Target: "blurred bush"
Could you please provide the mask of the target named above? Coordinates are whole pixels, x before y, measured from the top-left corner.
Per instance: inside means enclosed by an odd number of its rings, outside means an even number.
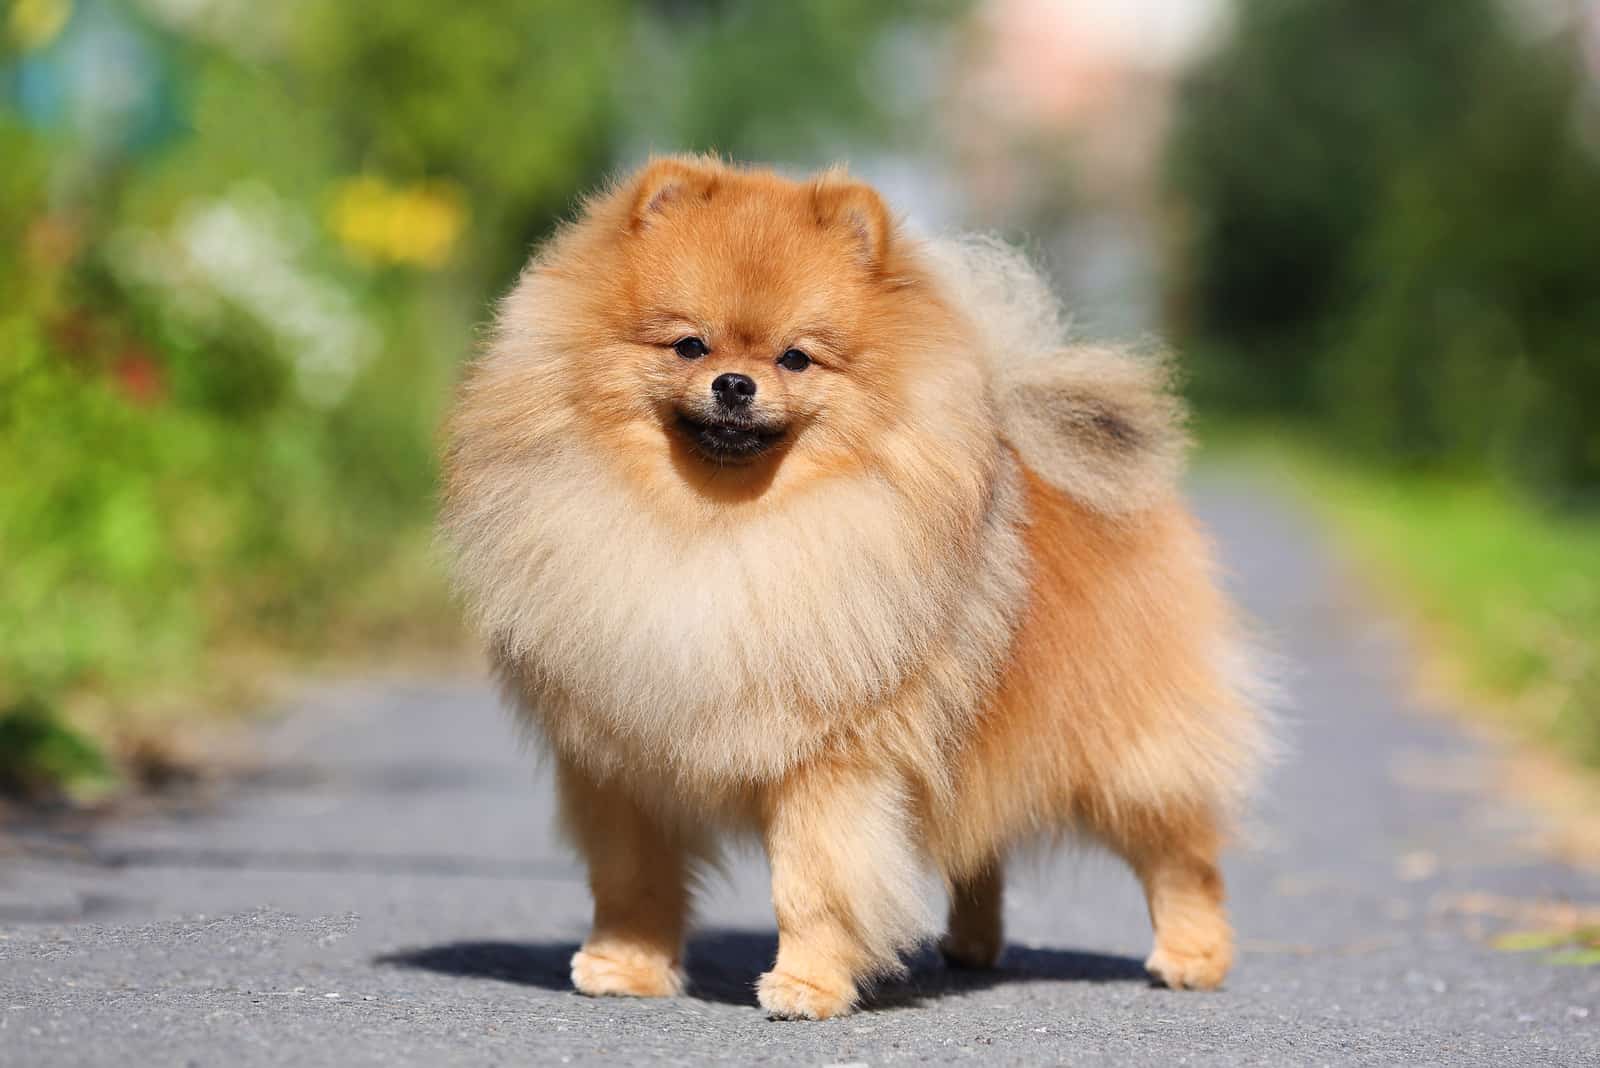
[[[1526,13],[1535,7],[1484,0],[1239,0],[1231,32],[1219,50],[1191,74],[1180,99],[1169,170],[1180,223],[1169,298],[1173,330],[1190,351],[1201,402],[1222,411],[1280,414],[1320,427],[1340,446],[1384,463],[1499,476],[1546,500],[1579,506],[1600,504],[1600,423],[1591,410],[1600,389],[1600,210],[1600,133],[1595,62],[1571,24],[1540,27]]]
[[[0,794],[35,800],[51,800],[65,785],[69,785],[74,796],[88,799],[111,783],[112,773],[102,753],[89,741],[63,724],[53,710],[35,698],[0,711]]]
[[[875,57],[907,28],[948,12],[942,5],[578,0],[481,0],[445,10],[423,1],[252,4],[228,0],[12,0],[0,29],[0,497],[0,706],[26,707],[31,738],[45,710],[90,694],[104,734],[128,730],[152,695],[176,690],[203,695],[286,652],[309,655],[420,631],[433,640],[451,629],[428,549],[436,421],[488,305],[581,190],[653,148],[775,152],[800,163],[840,151],[853,131],[890,129],[899,103]]]

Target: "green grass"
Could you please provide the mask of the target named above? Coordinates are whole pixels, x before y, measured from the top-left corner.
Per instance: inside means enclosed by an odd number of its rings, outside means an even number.
[[[1384,471],[1342,458],[1325,447],[1277,434],[1228,441],[1218,451],[1276,474],[1327,519],[1373,576],[1413,607],[1452,672],[1476,698],[1526,735],[1553,745],[1590,766],[1600,767],[1600,519],[1556,516],[1536,508],[1488,479]]]
[[[42,701],[30,698],[0,711],[0,794],[28,799],[39,799],[59,794],[85,799],[110,786],[114,779],[113,771],[97,744],[65,723],[56,711]]]

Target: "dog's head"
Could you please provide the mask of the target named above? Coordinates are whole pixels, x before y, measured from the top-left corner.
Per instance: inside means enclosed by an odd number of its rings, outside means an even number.
[[[983,417],[986,402],[977,360],[960,339],[962,327],[902,240],[880,196],[837,170],[799,181],[701,159],[659,159],[589,204],[582,218],[523,282],[542,288],[542,300],[569,302],[555,312],[562,328],[560,388],[584,436],[637,462],[659,452],[679,478],[703,485],[768,487],[782,468],[786,479],[862,470],[906,445],[891,440],[896,430],[967,419],[959,414],[930,417],[930,391],[940,391],[939,406]]]
[[[629,213],[617,249],[631,284],[619,328],[634,344],[630,386],[650,397],[663,428],[679,436],[701,459],[718,465],[751,463],[779,446],[793,446],[828,417],[838,424],[870,422],[868,390],[887,403],[893,384],[882,380],[883,354],[871,335],[871,320],[892,294],[883,274],[891,224],[878,194],[860,184],[829,178],[802,185],[667,159],[649,166],[628,190]]]

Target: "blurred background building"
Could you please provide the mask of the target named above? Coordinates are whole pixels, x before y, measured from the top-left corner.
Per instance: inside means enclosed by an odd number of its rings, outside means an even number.
[[[494,298],[583,190],[653,151],[708,150],[800,171],[842,158],[885,188],[917,229],[992,229],[1027,245],[1056,277],[1080,332],[1175,349],[1211,457],[1279,464],[1437,620],[1475,688],[1515,707],[1532,734],[1600,760],[1600,263],[1600,5],[1590,0],[1021,0],[772,4],[743,0],[472,0],[460,4],[218,0],[6,0],[0,59],[0,710],[0,786],[25,792],[108,775],[100,750],[132,767],[195,719],[290,666],[409,649],[455,648],[454,617],[429,545],[437,418]]]

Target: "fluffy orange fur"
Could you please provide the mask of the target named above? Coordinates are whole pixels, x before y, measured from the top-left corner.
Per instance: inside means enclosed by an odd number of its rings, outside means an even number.
[[[588,865],[595,906],[593,932],[573,961],[573,982],[583,993],[658,996],[683,990],[682,950],[695,876],[726,833],[758,834],[770,858],[780,949],[756,996],[775,1017],[825,1018],[852,1010],[866,982],[899,970],[901,953],[933,931],[923,876],[936,871],[950,891],[944,953],[956,964],[992,966],[1002,949],[1003,863],[1020,844],[1070,833],[1096,839],[1127,860],[1145,886],[1156,938],[1148,969],[1172,987],[1216,987],[1232,960],[1217,856],[1262,744],[1245,648],[1214,583],[1209,550],[1176,491],[1183,444],[1180,410],[1158,365],[1118,351],[1066,346],[1055,302],[1024,261],[992,242],[915,242],[900,231],[877,193],[836,170],[803,182],[702,158],[661,158],[587,202],[579,219],[538,252],[502,306],[491,343],[467,375],[449,428],[443,530],[508,696],[554,754],[565,826]],[[742,399],[729,394],[730,373],[749,380]]]

